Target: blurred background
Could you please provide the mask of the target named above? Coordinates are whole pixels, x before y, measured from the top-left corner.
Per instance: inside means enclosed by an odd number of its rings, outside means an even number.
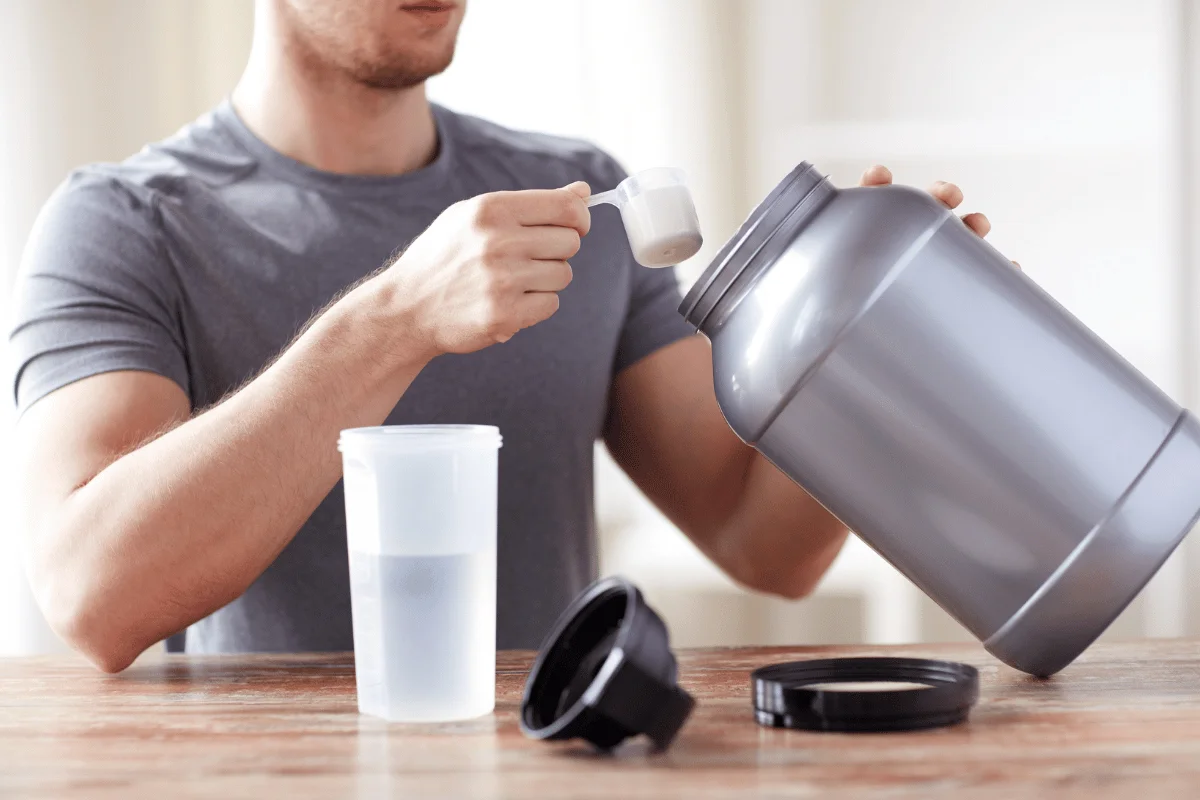
[[[1009,0],[1004,3],[908,0],[471,0],[455,64],[428,87],[435,101],[512,126],[582,137],[611,150],[630,170],[670,164],[687,170],[707,237],[706,249],[679,271],[685,289],[754,205],[797,161],[810,160],[840,184],[850,184],[872,162],[890,165],[898,181],[924,186],[940,177],[965,188],[965,210],[984,210],[994,223],[993,242],[1093,329],[1182,403],[1200,406],[1200,263],[1196,247],[1197,121],[1197,8],[1193,0]],[[88,162],[121,159],[206,111],[229,92],[241,71],[251,37],[252,0],[0,0],[0,290],[5,310],[22,245],[39,206],[72,167]],[[852,540],[813,597],[793,603],[752,595],[730,583],[639,495],[597,447],[603,571],[623,573],[638,582],[666,618],[677,645],[939,641],[970,636],[858,540]],[[1200,545],[1187,541],[1106,637],[1200,634]],[[9,498],[0,498],[0,654],[60,650],[33,604],[21,569]],[[10,403],[3,403],[0,456],[10,433]],[[13,482],[0,474],[0,493]]]

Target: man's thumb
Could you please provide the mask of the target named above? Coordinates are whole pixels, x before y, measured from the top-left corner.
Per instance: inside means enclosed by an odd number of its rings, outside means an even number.
[[[573,193],[580,197],[582,199],[586,199],[592,194],[589,186],[586,182],[580,181],[576,181],[562,188]]]

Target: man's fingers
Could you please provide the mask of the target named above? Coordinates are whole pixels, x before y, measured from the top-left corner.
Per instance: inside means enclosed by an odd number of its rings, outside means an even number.
[[[928,190],[931,195],[948,208],[953,209],[958,207],[964,199],[961,189],[955,184],[938,180]],[[875,165],[865,170],[860,179],[860,186],[878,186],[891,184],[893,177],[891,172],[883,165]],[[983,237],[991,231],[991,223],[983,213],[974,212],[962,216],[963,222],[978,235]]]
[[[591,190],[589,185],[583,181],[576,181],[562,188],[576,195],[585,201],[591,194]]]
[[[985,237],[991,229],[991,223],[983,213],[975,212],[962,216],[963,222],[972,230],[981,237]]]
[[[581,237],[578,231],[571,228],[548,225],[525,228],[520,235],[520,254],[532,259],[563,261],[574,257],[580,249]]]
[[[573,270],[566,261],[544,260],[530,262],[530,268],[523,274],[522,283],[526,292],[558,292],[567,288],[573,279]]]
[[[584,236],[589,232],[591,223],[591,215],[590,210],[586,204],[586,200],[591,196],[591,188],[585,181],[576,181],[564,187],[565,190],[576,195],[580,200],[583,207],[584,221],[585,223],[582,229],[577,227],[576,230],[580,236]]]
[[[506,216],[525,226],[551,225],[572,228],[582,236],[590,230],[590,214],[578,189],[564,189],[497,192],[478,198],[476,211],[482,223],[502,224]]]
[[[962,203],[963,199],[963,194],[957,185],[943,181],[937,181],[928,190],[932,195],[950,209],[954,209]]]
[[[518,323],[521,329],[526,328],[548,319],[559,309],[559,296],[553,292],[529,292],[519,302]]]
[[[881,165],[874,165],[865,170],[860,179],[860,185],[865,186],[874,186],[887,185],[891,183],[893,179],[892,173],[885,167]]]

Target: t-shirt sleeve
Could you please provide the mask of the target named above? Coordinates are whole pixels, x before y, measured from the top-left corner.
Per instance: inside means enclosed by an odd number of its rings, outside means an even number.
[[[128,187],[114,178],[78,172],[54,193],[35,222],[18,272],[9,345],[9,366],[15,400],[19,413],[54,390],[89,376],[120,370],[155,372],[172,380],[189,392],[188,369],[179,317],[178,288],[164,244],[153,197],[144,187]]]
[[[678,312],[682,297],[675,268],[647,268],[637,263],[630,252],[625,252],[631,274],[629,303],[617,346],[614,369],[619,372],[661,348],[696,333]],[[601,176],[603,188],[608,189],[616,186],[628,173],[614,160],[605,156]]]
[[[696,333],[677,311],[682,299],[674,268],[647,268],[633,262],[631,257],[633,275],[628,312],[619,338],[614,370],[620,371],[665,346]]]

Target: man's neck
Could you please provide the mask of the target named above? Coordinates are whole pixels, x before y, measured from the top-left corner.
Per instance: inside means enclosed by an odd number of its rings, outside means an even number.
[[[261,47],[256,43],[246,70],[232,94],[232,102],[241,119],[257,136],[278,151],[298,161],[321,170],[347,174],[376,175],[397,175],[420,169],[433,159],[437,150],[436,127],[423,85],[397,90],[379,90],[366,87],[341,74],[316,74],[289,61],[280,49]]]

